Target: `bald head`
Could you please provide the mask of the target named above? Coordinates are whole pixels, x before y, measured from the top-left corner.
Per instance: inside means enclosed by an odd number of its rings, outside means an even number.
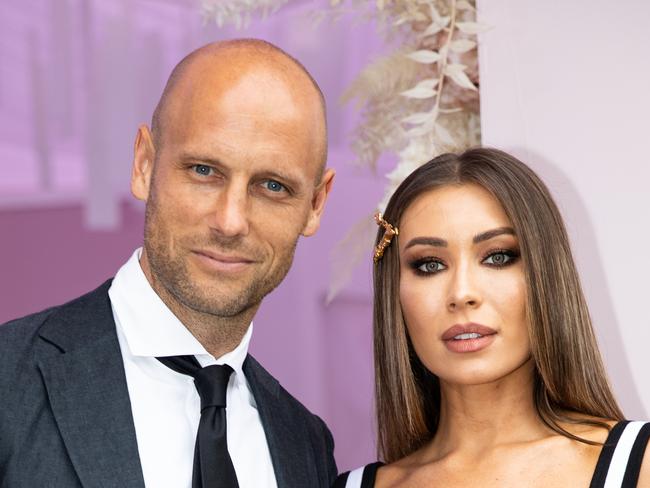
[[[316,138],[314,142],[319,178],[323,171],[327,157],[327,137],[325,103],[323,94],[317,83],[301,63],[279,48],[268,42],[257,39],[237,39],[208,44],[190,53],[176,65],[170,76],[152,117],[152,135],[157,151],[165,144],[169,126],[173,124],[178,115],[178,111],[183,109],[187,97],[204,90],[226,90],[241,83],[243,78],[252,74],[272,81],[273,89],[267,96],[287,96],[301,99],[300,104],[306,104],[304,108],[314,110]],[[261,91],[269,86],[260,86]]]

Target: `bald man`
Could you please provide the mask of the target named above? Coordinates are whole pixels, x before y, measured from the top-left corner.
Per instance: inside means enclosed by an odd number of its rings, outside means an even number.
[[[307,71],[287,54],[264,41],[238,40],[207,45],[190,54],[175,67],[153,116],[151,129],[142,124],[136,136],[131,183],[132,194],[146,203],[144,243],[110,281],[74,301],[0,326],[0,487],[154,487],[192,488],[329,487],[336,477],[332,437],[325,424],[290,395],[247,352],[253,328],[252,320],[264,297],[282,281],[291,266],[298,237],[316,233],[335,173],[326,167],[326,125],[322,93]]]

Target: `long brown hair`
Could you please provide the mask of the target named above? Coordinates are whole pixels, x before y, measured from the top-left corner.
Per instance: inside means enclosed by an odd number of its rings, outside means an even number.
[[[446,185],[477,184],[489,191],[501,204],[512,224],[519,242],[527,289],[526,309],[534,368],[534,402],[540,418],[549,428],[569,438],[593,444],[568,432],[560,423],[580,423],[608,427],[604,421],[580,419],[575,413],[601,419],[622,420],[623,416],[609,386],[563,222],[558,209],[545,185],[531,169],[509,154],[495,149],[475,148],[460,154],[444,154],[419,167],[397,189],[389,201],[383,218],[399,228],[403,213],[419,195]],[[399,301],[400,271],[398,244],[395,240],[374,267],[374,344],[376,401],[379,457],[387,462],[392,462],[411,453],[433,438],[438,427],[440,407],[440,390],[438,378],[424,367],[414,351],[407,332]],[[385,230],[379,228],[376,243],[381,240]]]

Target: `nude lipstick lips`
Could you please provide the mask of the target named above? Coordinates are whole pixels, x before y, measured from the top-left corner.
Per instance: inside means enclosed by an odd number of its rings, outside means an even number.
[[[480,351],[490,345],[496,337],[497,332],[492,328],[479,324],[471,323],[465,324],[457,324],[451,327],[444,332],[441,338],[449,351],[457,353],[467,353]]]

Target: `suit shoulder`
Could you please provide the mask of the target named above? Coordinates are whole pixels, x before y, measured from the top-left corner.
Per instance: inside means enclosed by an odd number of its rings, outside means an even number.
[[[14,349],[16,345],[21,343],[30,342],[41,326],[58,307],[53,307],[42,311],[12,320],[4,324],[0,325],[0,350],[3,350],[2,355]]]
[[[86,306],[96,296],[101,293],[106,293],[110,285],[110,280],[109,280],[93,291],[72,300],[62,305],[51,307],[39,312],[15,319],[0,325],[0,361],[9,359],[24,354],[24,349],[33,343],[34,339],[43,325],[51,319],[59,316],[63,317],[71,310]]]

